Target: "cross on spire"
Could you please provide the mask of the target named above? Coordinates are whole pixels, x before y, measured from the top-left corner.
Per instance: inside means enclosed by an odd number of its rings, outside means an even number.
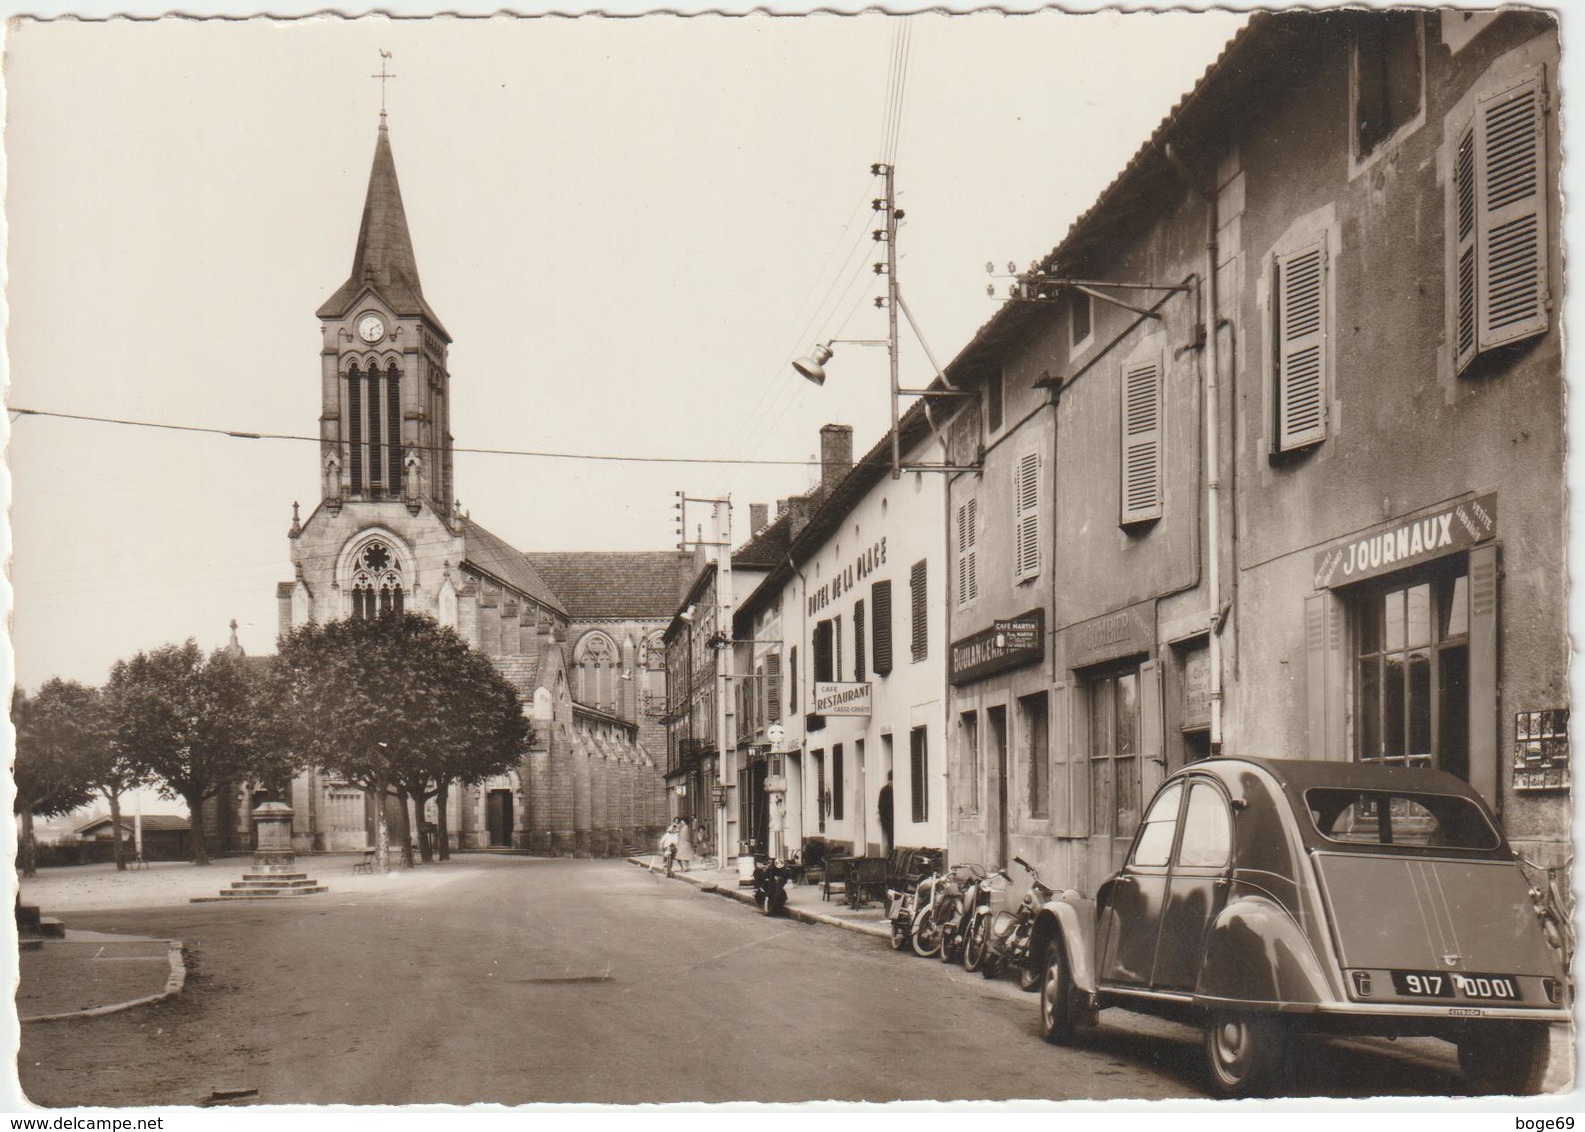
[[[385,124],[386,114],[386,83],[388,79],[395,78],[397,74],[386,72],[386,60],[392,59],[392,53],[379,48],[381,59],[381,72],[369,77],[379,79],[381,83],[381,124],[383,129]]]

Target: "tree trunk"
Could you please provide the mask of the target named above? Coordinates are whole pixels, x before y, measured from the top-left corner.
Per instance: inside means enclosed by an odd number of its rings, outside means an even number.
[[[391,868],[389,834],[385,804],[388,789],[386,779],[382,776],[375,781],[375,813],[376,829],[375,844],[377,865],[381,873],[389,873]]]
[[[415,790],[410,793],[414,809],[414,818],[418,835],[419,848],[422,862],[426,864],[433,863],[433,849],[425,833],[427,824],[424,817],[425,811],[426,794],[421,790]]]
[[[395,794],[399,804],[400,817],[399,832],[402,854],[402,864],[408,868],[415,867],[416,863],[413,855],[411,823],[407,808],[407,802],[405,792],[399,787]]]
[[[437,853],[440,861],[450,861],[449,846],[449,832],[447,814],[449,799],[449,782],[442,780],[437,795]]]
[[[125,871],[127,867],[126,854],[121,825],[120,791],[107,787],[101,787],[109,803],[113,834],[113,850],[114,860],[117,871]]]
[[[21,812],[21,862],[23,875],[30,878],[36,876],[37,868],[36,843],[33,814],[28,809]]]
[[[183,794],[184,799],[189,808],[191,833],[193,838],[191,864],[207,866],[210,862],[205,844],[202,807],[203,798],[201,794]]]

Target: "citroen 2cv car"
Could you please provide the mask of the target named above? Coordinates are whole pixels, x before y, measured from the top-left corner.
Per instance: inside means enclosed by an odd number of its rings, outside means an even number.
[[[1039,914],[1030,954],[1041,957],[1040,1026],[1048,1042],[1066,1043],[1105,1007],[1121,1007],[1200,1023],[1212,1084],[1226,1096],[1282,1091],[1291,1040],[1301,1032],[1439,1037],[1456,1044],[1461,1068],[1476,1092],[1536,1092],[1547,1061],[1549,1024],[1569,1021],[1567,973],[1544,936],[1530,885],[1484,804],[1467,784],[1444,772],[1421,768],[1253,758],[1218,758],[1186,766],[1168,778],[1150,803],[1122,869],[1102,884],[1092,901],[1071,890],[1057,895]]]

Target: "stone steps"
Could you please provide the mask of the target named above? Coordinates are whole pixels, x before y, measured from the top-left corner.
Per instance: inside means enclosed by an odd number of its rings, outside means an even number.
[[[207,902],[249,900],[275,900],[326,892],[328,888],[302,872],[255,872],[243,874],[242,879],[232,882],[230,888],[222,891],[216,896],[192,898],[191,902]]]

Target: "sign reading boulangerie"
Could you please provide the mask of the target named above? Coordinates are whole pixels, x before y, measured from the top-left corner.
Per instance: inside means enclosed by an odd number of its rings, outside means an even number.
[[[995,621],[991,627],[954,642],[951,648],[951,683],[960,684],[1002,670],[1038,661],[1044,658],[1044,609],[1037,608],[1013,618]]]
[[[1394,571],[1473,546],[1494,537],[1497,517],[1496,493],[1447,505],[1411,519],[1395,520],[1336,543],[1315,554],[1315,589],[1327,589]]]
[[[817,682],[814,686],[814,713],[823,716],[868,716],[872,714],[872,685],[867,682]]]

